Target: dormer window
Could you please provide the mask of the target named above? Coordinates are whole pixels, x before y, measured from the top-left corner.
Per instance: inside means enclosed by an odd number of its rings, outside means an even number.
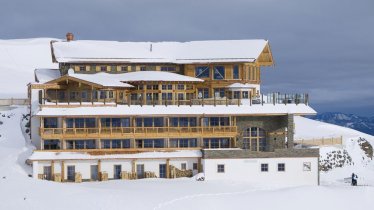
[[[121,66],[121,71],[123,72],[127,72],[128,70],[128,66]]]
[[[101,66],[100,69],[101,72],[106,72],[107,70],[107,66]]]
[[[81,71],[86,71],[86,66],[80,66],[79,69]]]
[[[217,80],[221,80],[225,79],[225,67],[223,66],[215,66],[214,69],[214,79]]]
[[[195,76],[198,78],[209,78],[210,76],[210,71],[209,66],[198,66],[197,68],[196,66],[195,72]]]

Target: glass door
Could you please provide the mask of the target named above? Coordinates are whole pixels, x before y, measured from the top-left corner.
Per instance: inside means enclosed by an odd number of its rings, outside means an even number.
[[[144,178],[144,164],[138,164],[137,167],[137,178],[140,179]]]
[[[67,166],[67,177],[68,181],[75,181],[75,166]]]
[[[92,165],[90,166],[91,172],[91,180],[96,181],[98,180],[98,165]]]
[[[166,173],[166,164],[160,164],[159,167],[159,178],[167,178]]]

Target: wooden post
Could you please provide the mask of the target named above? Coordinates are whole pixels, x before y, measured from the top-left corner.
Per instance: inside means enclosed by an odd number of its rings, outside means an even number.
[[[98,174],[102,173],[101,172],[101,160],[99,158],[98,163]],[[100,179],[100,181],[101,181],[101,180]]]
[[[214,91],[213,90],[214,100],[214,106],[216,106],[216,95]]]
[[[201,159],[199,156],[198,160],[198,164],[197,162],[198,168],[197,167],[198,173],[201,173],[202,172],[202,168]]]
[[[134,160],[136,159],[132,160],[132,173],[135,174],[136,172],[136,160]]]
[[[250,106],[252,106],[252,90],[251,92],[250,90],[249,95]]]
[[[64,161],[61,161],[61,182],[64,182],[65,180],[65,165]]]
[[[58,102],[57,103],[58,100],[57,93],[57,89],[55,89],[55,103],[57,106]]]
[[[170,159],[166,159],[166,178],[168,178],[169,180],[170,176]]]
[[[52,160],[51,163],[51,179],[54,180],[54,160]]]

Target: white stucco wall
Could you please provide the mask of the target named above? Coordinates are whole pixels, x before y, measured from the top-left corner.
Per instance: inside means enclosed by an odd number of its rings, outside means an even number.
[[[202,162],[206,180],[237,180],[250,182],[255,184],[268,185],[284,185],[288,186],[307,185],[318,185],[319,174],[318,167],[318,158],[259,158],[257,159],[203,159]],[[217,173],[217,164],[225,164],[225,173]],[[311,162],[311,170],[306,172],[303,168],[303,162]],[[264,162],[268,164],[268,172],[261,172],[261,166]],[[285,163],[285,171],[283,172],[278,171],[278,163]]]
[[[90,165],[98,165],[98,160],[65,160],[64,162],[65,166],[64,177],[67,178],[67,166],[75,166],[75,172],[81,173],[83,179],[90,179],[91,173]],[[101,160],[101,172],[108,172],[108,178],[113,180],[114,176],[114,165],[121,165],[123,171],[132,172],[132,163],[133,159],[114,159],[112,160],[108,159],[106,160]],[[166,164],[166,159],[136,159],[135,162],[136,165],[140,164],[144,164],[144,170],[154,172],[158,178],[159,176],[159,164]],[[182,163],[186,163],[187,169],[193,169],[193,164],[198,162],[197,158],[174,158],[170,160],[170,164],[180,169]],[[51,166],[51,161],[33,161],[33,177],[36,179],[38,174],[43,174],[43,166]],[[61,161],[55,160],[54,163],[54,173],[61,173]],[[194,172],[197,173],[197,171]]]

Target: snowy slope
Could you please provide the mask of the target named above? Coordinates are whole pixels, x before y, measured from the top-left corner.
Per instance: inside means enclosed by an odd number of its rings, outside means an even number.
[[[310,210],[337,209],[341,210],[362,209],[371,209],[374,204],[374,187],[370,186],[358,187],[353,187],[341,182],[329,182],[335,177],[322,175],[322,186],[311,186],[284,188],[277,186],[255,186],[244,182],[212,181],[199,182],[192,179],[180,179],[168,180],[154,179],[132,180],[120,180],[77,184],[71,183],[57,183],[33,179],[27,176],[30,172],[30,167],[24,164],[32,149],[27,138],[23,133],[21,127],[24,127],[25,121],[21,121],[23,114],[27,113],[27,109],[22,107],[11,110],[0,110],[0,172],[0,209],[115,209],[218,209],[249,209],[280,210],[299,209]],[[300,119],[295,120],[297,128],[307,127],[309,132],[327,134],[330,128],[339,129],[339,127],[329,127],[327,123],[322,125],[311,120]],[[346,131],[346,136],[355,135],[353,131]],[[345,172],[336,171],[344,175]],[[301,130],[296,130],[301,135]],[[374,170],[366,168],[366,171]]]
[[[359,183],[366,185],[374,185],[374,165],[373,156],[365,153],[361,146],[363,142],[368,142],[373,148],[374,144],[374,136],[367,134],[348,128],[301,117],[295,117],[295,139],[305,139],[335,137],[343,136],[343,145],[339,146],[326,146],[320,148],[320,158],[323,162],[325,160],[334,165],[343,165],[343,167],[333,167],[333,169],[326,172],[321,172],[322,181],[330,183],[335,182],[342,182],[344,178],[349,177],[353,172],[359,175]]]
[[[27,98],[27,87],[26,85],[34,80],[34,68],[58,68],[57,64],[52,63],[50,45],[51,38],[38,38],[36,39],[27,39],[5,40],[0,40],[0,98],[8,98],[12,97],[19,98]]]

